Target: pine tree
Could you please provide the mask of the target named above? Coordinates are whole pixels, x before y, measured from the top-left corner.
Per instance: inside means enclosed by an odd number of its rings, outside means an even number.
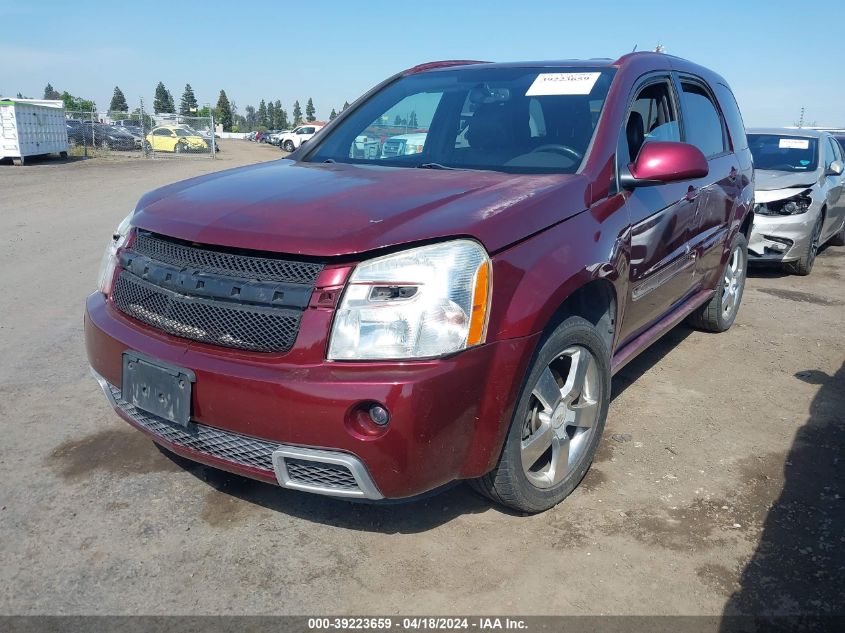
[[[315,112],[316,112],[312,99],[309,96],[306,106],[305,112],[307,121],[312,122],[316,120]]]
[[[342,111],[346,110],[350,105],[348,102],[349,101],[345,101],[342,107]]]
[[[153,103],[155,113],[175,113],[175,104],[171,93],[166,88],[162,82],[159,82],[155,91],[154,105]]]
[[[335,119],[337,117],[337,113],[335,109],[333,108],[332,107],[329,118],[330,121]]]
[[[409,127],[418,127],[418,123],[417,116],[415,110],[412,110],[410,114],[409,120],[408,123]]]
[[[251,105],[247,105],[245,108],[245,119],[247,126],[250,130],[254,130],[257,125],[257,115],[255,107]]]
[[[274,129],[276,120],[276,116],[275,105],[273,101],[269,100],[267,104],[267,112],[268,128]]]
[[[265,101],[262,99],[259,104],[257,113],[259,126],[267,127],[267,109]]]
[[[275,115],[275,119],[273,123],[273,127],[280,130],[285,129],[282,119],[282,114],[283,112],[281,102],[277,99],[274,105]]]
[[[115,86],[109,109],[110,112],[128,112],[129,108],[124,95],[118,86]]]
[[[190,84],[186,84],[185,89],[181,98],[179,112],[181,115],[190,116],[196,116],[198,109],[198,105],[197,100]]]
[[[290,124],[286,110],[280,108],[277,110],[278,122],[277,128],[283,130],[289,130]]]
[[[221,89],[216,107],[219,118],[219,122],[222,126],[224,131],[231,131],[233,120],[232,108],[224,90]]]
[[[292,113],[294,118],[294,123],[293,121],[294,126],[299,126],[302,122],[302,111],[299,103],[297,99],[294,104]]]
[[[44,94],[43,99],[50,100],[59,100],[61,96],[59,92],[53,88],[49,82],[44,89]]]

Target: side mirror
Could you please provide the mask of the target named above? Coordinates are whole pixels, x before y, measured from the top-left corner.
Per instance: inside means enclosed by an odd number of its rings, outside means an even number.
[[[843,171],[845,171],[845,166],[842,161],[836,160],[829,165],[826,175],[833,175],[835,176],[842,175]]]
[[[651,141],[643,145],[635,162],[628,165],[628,173],[621,175],[621,185],[625,188],[633,188],[701,178],[709,174],[709,166],[704,155],[697,147],[686,143],[667,141]]]

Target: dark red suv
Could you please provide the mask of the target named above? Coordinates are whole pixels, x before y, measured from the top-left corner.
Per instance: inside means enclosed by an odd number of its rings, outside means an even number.
[[[724,331],[734,322],[744,287],[747,237],[752,223],[752,163],[736,101],[724,80],[710,71],[666,54],[635,53],[620,59],[500,64],[459,61],[424,64],[390,78],[360,99],[288,159],[203,176],[148,192],[119,228],[106,254],[99,290],[88,298],[85,327],[89,361],[108,399],[122,417],[168,449],[203,463],[294,489],[348,498],[375,499],[410,497],[463,478],[497,501],[528,512],[547,510],[573,491],[591,464],[606,419],[612,374],[684,318],[708,331]]]

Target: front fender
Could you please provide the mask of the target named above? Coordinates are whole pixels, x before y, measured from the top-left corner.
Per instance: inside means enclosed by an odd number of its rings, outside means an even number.
[[[510,247],[493,257],[493,296],[487,340],[498,340],[527,336],[543,331],[568,297],[591,281],[603,279],[613,286],[616,297],[616,324],[621,317],[627,293],[627,272],[629,257],[625,244],[629,225],[624,207],[624,196],[620,194],[597,203],[591,208]]]

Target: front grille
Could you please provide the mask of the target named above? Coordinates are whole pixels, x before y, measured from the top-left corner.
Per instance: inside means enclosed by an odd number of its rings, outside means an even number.
[[[404,153],[405,140],[398,140],[396,141],[389,141],[385,142],[382,152],[382,157],[393,157],[398,156]]]
[[[272,453],[279,448],[280,444],[214,428],[192,422],[185,428],[136,407],[122,398],[121,390],[109,384],[109,389],[117,407],[140,426],[155,435],[171,443],[238,464],[252,467],[265,471],[271,476],[274,471]]]
[[[301,483],[311,486],[345,490],[358,490],[358,484],[355,478],[348,468],[342,465],[305,460],[288,457],[285,462],[289,476],[292,482]]]
[[[301,312],[296,310],[288,310],[204,299],[176,293],[143,280],[122,269],[115,284],[112,297],[116,307],[127,315],[169,334],[206,343],[244,350],[264,352],[286,352],[292,347],[298,332]]]
[[[206,247],[200,248],[160,237],[147,232],[139,231],[132,249],[136,252],[157,261],[180,267],[188,267],[199,271],[233,277],[243,277],[260,280],[313,285],[323,268],[323,264],[307,262],[297,262],[280,259],[231,253]]]

